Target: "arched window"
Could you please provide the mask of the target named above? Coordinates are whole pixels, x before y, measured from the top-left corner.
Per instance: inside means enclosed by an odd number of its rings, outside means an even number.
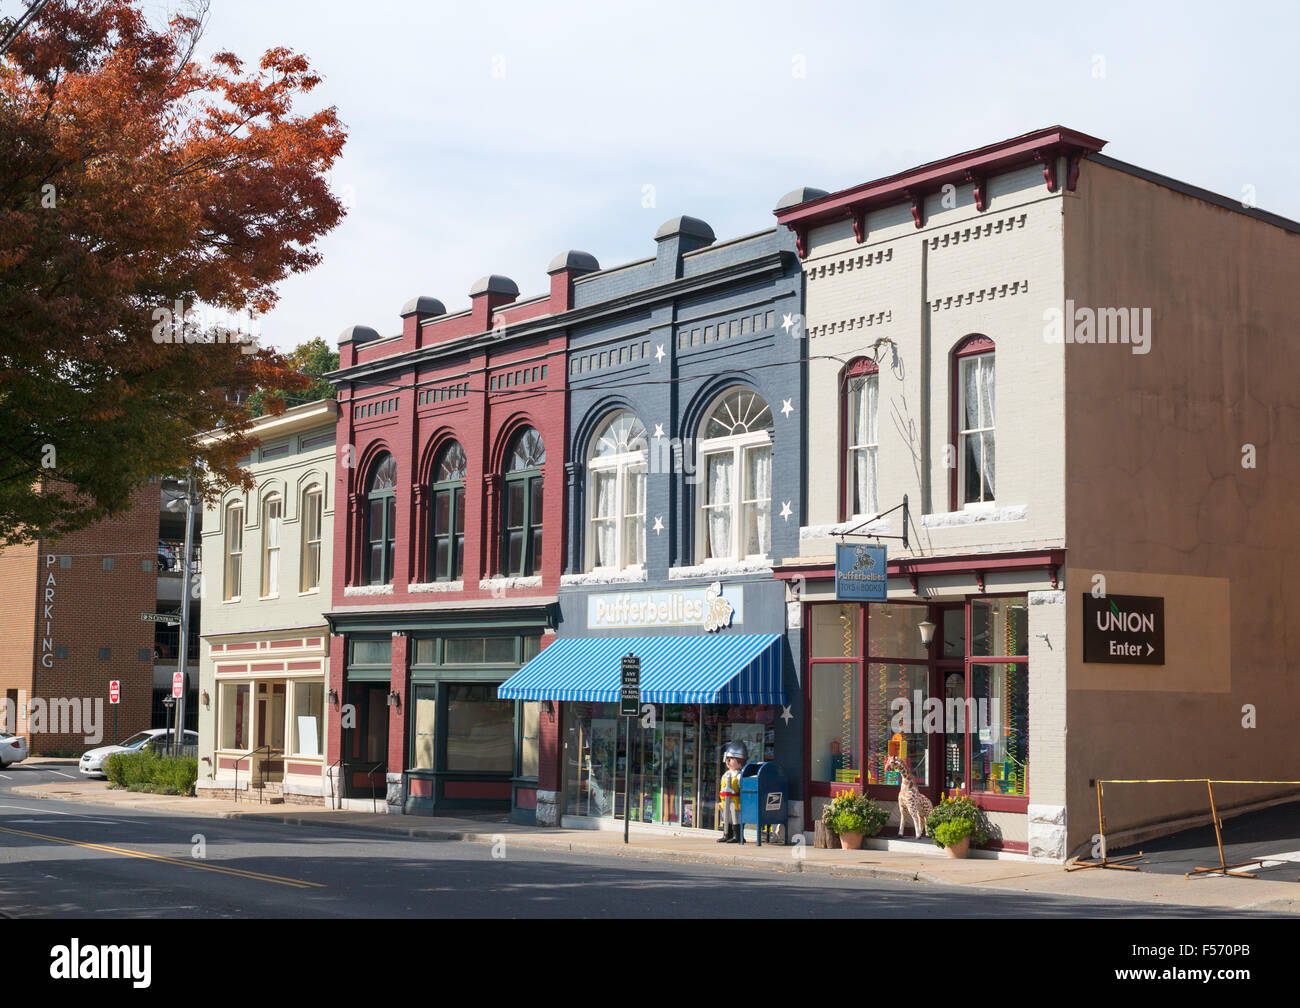
[[[237,599],[241,596],[243,539],[243,504],[233,503],[226,508],[225,535],[225,545],[226,549],[223,599],[227,601]]]
[[[530,427],[520,432],[513,441],[506,457],[503,494],[504,506],[502,553],[503,574],[514,576],[531,576],[539,571],[542,540],[543,486],[542,468],[545,463],[545,451],[540,433]]]
[[[279,595],[279,585],[278,578],[279,568],[281,523],[283,511],[283,499],[276,493],[264,499],[262,510],[262,550],[261,597],[274,597]]]
[[[878,446],[879,378],[877,366],[873,360],[863,359],[850,365],[846,374],[844,433],[845,454],[844,487],[844,518],[876,516],[879,512],[877,452]]]
[[[645,559],[645,501],[647,462],[647,441],[645,428],[632,412],[624,410],[610,415],[598,428],[590,444],[587,466],[590,472],[588,558],[587,570],[606,569],[618,570],[641,566]]]
[[[435,462],[431,492],[428,565],[430,579],[436,581],[459,581],[463,574],[465,511],[465,485],[467,462],[465,451],[459,442],[452,441],[441,450]]]
[[[323,507],[323,488],[313,484],[304,491],[302,509],[302,537],[300,583],[300,593],[318,589],[320,584]]]
[[[958,459],[953,509],[976,503],[991,503],[994,499],[995,471],[995,357],[993,341],[983,336],[971,336],[959,344],[953,355],[953,378],[955,390],[955,430]]]
[[[397,464],[392,454],[384,453],[374,463],[367,486],[365,579],[367,584],[377,585],[390,583],[393,579]]]
[[[697,534],[698,555],[703,561],[767,557],[770,547],[771,475],[771,410],[763,398],[748,388],[732,388],[718,397],[708,411],[701,427],[697,472],[702,480],[699,528]]]

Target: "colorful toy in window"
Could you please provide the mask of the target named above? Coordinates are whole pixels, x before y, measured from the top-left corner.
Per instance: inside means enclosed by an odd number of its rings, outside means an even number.
[[[901,785],[902,779],[897,770],[888,770],[888,760],[897,759],[905,763],[907,759],[907,741],[900,733],[896,733],[891,737],[888,747],[888,757],[886,764],[885,783],[891,785]]]

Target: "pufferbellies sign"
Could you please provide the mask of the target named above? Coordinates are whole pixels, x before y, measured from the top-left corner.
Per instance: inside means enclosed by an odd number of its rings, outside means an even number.
[[[887,570],[887,550],[883,544],[851,544],[839,543],[836,548],[835,582],[836,586],[836,598],[840,600],[883,602],[887,600],[888,575]]]
[[[626,592],[591,595],[588,599],[588,629],[663,627],[697,628],[713,632],[744,623],[743,587],[739,585],[724,585],[715,580],[708,588],[644,592]]]

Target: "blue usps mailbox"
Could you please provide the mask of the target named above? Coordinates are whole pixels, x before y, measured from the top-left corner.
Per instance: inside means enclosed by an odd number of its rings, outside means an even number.
[[[787,826],[787,779],[784,771],[779,764],[773,761],[759,763],[751,762],[742,769],[740,784],[740,828],[743,843],[743,832],[745,824],[753,824],[757,826],[758,845],[762,844],[763,828],[778,825],[782,827],[783,842],[788,845]]]

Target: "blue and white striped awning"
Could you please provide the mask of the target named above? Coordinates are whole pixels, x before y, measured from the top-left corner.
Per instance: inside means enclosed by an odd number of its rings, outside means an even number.
[[[641,659],[640,685],[642,702],[684,704],[786,704],[782,671],[782,634],[726,635],[699,634],[688,636],[656,636],[559,639],[549,645],[498,688],[499,699],[604,702],[619,702],[622,659],[632,653]]]

